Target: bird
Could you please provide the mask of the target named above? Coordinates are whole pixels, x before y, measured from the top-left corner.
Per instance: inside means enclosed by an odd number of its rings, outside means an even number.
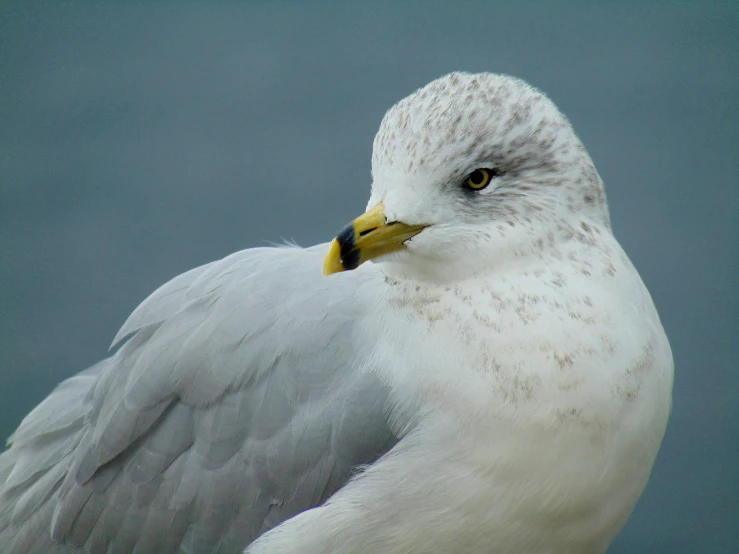
[[[602,553],[624,525],[646,485],[670,415],[674,365],[670,345],[649,292],[612,231],[604,183],[569,121],[545,94],[518,78],[499,74],[454,72],[432,81],[394,105],[383,118],[373,143],[371,191],[366,211],[340,230],[331,242],[306,248],[288,245],[247,249],[183,273],[157,289],[133,311],[114,339],[109,357],[64,381],[23,420],[0,456],[0,550],[5,553],[433,553]]]

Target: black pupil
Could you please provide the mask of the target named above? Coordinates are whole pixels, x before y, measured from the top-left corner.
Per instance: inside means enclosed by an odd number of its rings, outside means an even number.
[[[484,179],[484,175],[481,171],[477,170],[475,170],[471,175],[470,179],[471,179],[472,184],[477,185],[479,185],[483,183]]]

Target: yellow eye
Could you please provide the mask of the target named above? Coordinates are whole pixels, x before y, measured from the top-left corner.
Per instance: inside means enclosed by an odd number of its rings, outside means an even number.
[[[475,170],[471,173],[470,173],[465,181],[466,186],[473,190],[482,190],[489,184],[495,174],[495,170],[491,169],[480,168]]]

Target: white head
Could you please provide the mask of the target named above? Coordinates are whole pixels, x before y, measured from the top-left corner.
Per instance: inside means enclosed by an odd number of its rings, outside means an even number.
[[[368,208],[380,205],[385,222],[398,222],[422,231],[404,242],[405,247],[374,253],[390,272],[435,280],[461,279],[492,268],[503,259],[522,255],[527,248],[536,248],[538,239],[553,241],[581,218],[608,227],[609,219],[603,184],[590,158],[565,117],[545,95],[517,78],[492,74],[453,73],[436,80],[399,102],[386,113],[375,139],[372,160],[373,186]],[[355,250],[360,251],[365,231],[357,231]],[[374,232],[378,212],[368,229]]]

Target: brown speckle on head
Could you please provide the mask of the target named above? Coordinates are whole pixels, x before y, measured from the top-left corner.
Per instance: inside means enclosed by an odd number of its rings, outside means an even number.
[[[419,260],[424,237],[429,237],[438,229],[444,228],[482,264],[479,254],[483,244],[490,243],[517,258],[550,256],[557,260],[568,253],[560,245],[572,241],[602,250],[600,231],[608,233],[609,219],[604,187],[591,159],[566,118],[542,92],[513,77],[491,74],[453,73],[434,81],[397,103],[385,115],[375,139],[372,159],[373,201],[384,201],[389,216],[405,222],[422,223],[431,228],[410,243]],[[465,186],[471,173],[479,169],[491,170],[494,176],[484,188]],[[579,263],[576,274],[588,277],[600,271]],[[432,249],[430,240],[423,254],[438,261],[439,249]],[[566,284],[563,276],[553,278],[550,283],[560,288]]]

